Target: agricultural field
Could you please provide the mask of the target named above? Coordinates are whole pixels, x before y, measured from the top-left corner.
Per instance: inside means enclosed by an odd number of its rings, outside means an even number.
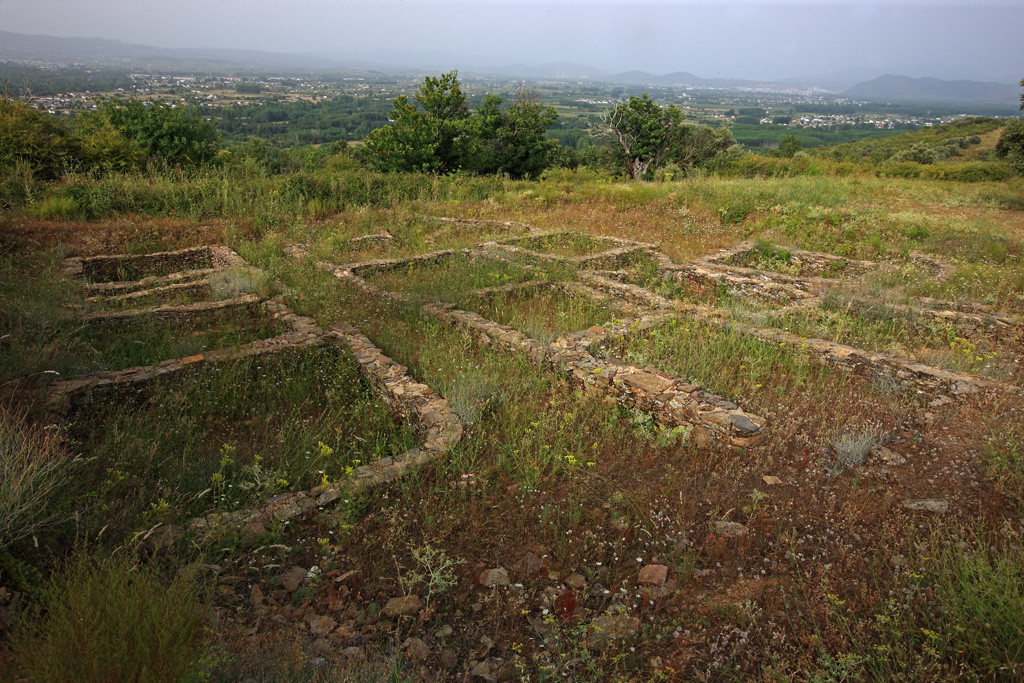
[[[1017,176],[961,182],[939,174],[889,175],[867,148],[836,148],[772,174],[700,172],[655,182],[629,182],[600,171],[553,169],[540,179],[371,173],[341,156],[319,171],[280,176],[209,171],[64,177],[0,219],[0,667],[28,680],[93,679],[115,666],[142,667],[154,680],[702,680],[1013,679],[1024,673],[1022,511],[1024,504],[1024,182]],[[943,144],[949,134],[888,139],[885,154]],[[949,165],[976,163],[995,143],[990,122],[980,139]],[[139,614],[125,638],[123,614]]]

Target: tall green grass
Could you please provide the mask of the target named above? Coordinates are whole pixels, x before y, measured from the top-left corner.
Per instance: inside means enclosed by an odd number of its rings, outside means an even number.
[[[323,171],[270,176],[247,173],[228,168],[204,168],[185,173],[169,171],[138,174],[71,175],[53,186],[52,197],[39,207],[73,207],[76,217],[90,219],[127,214],[180,217],[198,220],[222,216],[246,218],[266,227],[282,220],[297,218],[319,218],[348,209],[360,207],[392,207],[414,201],[481,200],[501,192],[514,183],[497,177],[435,176],[420,174],[377,174],[360,168],[338,173]]]

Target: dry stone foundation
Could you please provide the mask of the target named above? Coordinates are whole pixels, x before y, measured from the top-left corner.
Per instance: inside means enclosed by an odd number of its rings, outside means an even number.
[[[116,322],[126,325],[145,317],[210,321],[215,326],[217,312],[246,308],[254,315],[270,316],[284,332],[279,336],[183,358],[169,359],[153,365],[89,374],[55,382],[49,388],[48,408],[55,419],[68,419],[76,410],[97,399],[111,400],[118,391],[137,392],[155,380],[184,371],[196,371],[204,366],[249,357],[295,351],[326,344],[351,353],[363,375],[396,415],[415,424],[421,436],[421,444],[403,454],[382,458],[357,468],[350,478],[311,490],[280,495],[253,509],[225,513],[217,512],[191,521],[189,529],[205,535],[229,524],[246,533],[260,533],[272,520],[286,520],[312,513],[336,501],[345,493],[394,481],[415,467],[446,453],[462,436],[462,425],[447,402],[428,386],[414,381],[404,367],[389,359],[353,326],[341,322],[324,331],[310,318],[294,314],[281,297],[265,300],[255,295],[244,295],[224,300],[99,312],[82,315],[85,323]],[[215,246],[145,255],[120,255],[67,259],[64,272],[74,278],[108,279],[103,283],[83,283],[84,292],[116,295],[127,301],[179,289],[208,286],[207,276],[222,269],[248,267],[244,260],[227,247]],[[116,280],[127,273],[144,275],[138,280]],[[180,529],[169,529],[166,533],[179,534]],[[186,268],[179,272],[165,272],[175,268]]]

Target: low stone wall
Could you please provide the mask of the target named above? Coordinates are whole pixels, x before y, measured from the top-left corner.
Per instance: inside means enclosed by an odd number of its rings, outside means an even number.
[[[607,267],[619,265],[625,261],[633,254],[649,252],[653,246],[642,243],[631,243],[594,254],[568,257],[518,246],[507,242],[484,242],[477,245],[481,248],[493,251],[503,251],[510,254],[523,256],[530,259],[559,263],[581,267]],[[616,243],[622,241],[615,239]]]
[[[140,392],[154,380],[215,363],[304,349],[327,343],[350,351],[373,388],[399,417],[414,423],[423,436],[421,445],[397,456],[384,458],[357,468],[352,478],[308,491],[278,495],[257,508],[229,513],[215,513],[192,520],[188,526],[197,533],[209,533],[224,525],[239,525],[243,533],[261,532],[272,519],[288,520],[331,504],[346,492],[395,480],[412,468],[448,451],[461,439],[463,426],[446,401],[427,386],[413,381],[404,368],[383,355],[368,339],[347,323],[340,323],[325,332],[310,318],[294,314],[281,296],[264,302],[252,294],[229,300],[96,313],[82,317],[89,322],[125,322],[148,316],[187,318],[209,315],[243,306],[252,308],[254,314],[270,316],[277,324],[291,330],[276,337],[141,367],[89,374],[53,383],[49,388],[48,407],[54,418],[62,419],[101,396],[109,401],[111,394]],[[150,278],[93,289],[106,292],[123,291],[150,285],[154,287],[118,297],[127,300],[210,285],[203,279],[189,281],[189,275],[215,273],[215,268]],[[203,249],[165,253],[142,263],[185,263]],[[220,267],[247,266],[243,260],[227,248],[211,248]],[[100,264],[133,263],[137,269],[136,258],[101,257]],[[80,276],[87,270],[80,261],[69,265],[71,275]]]
[[[47,405],[49,412],[58,417],[64,417],[101,396],[105,399],[121,391],[138,391],[154,380],[187,370],[192,370],[207,365],[245,358],[276,354],[319,344],[318,339],[309,335],[292,332],[278,336],[224,349],[211,351],[183,358],[166,360],[156,364],[113,371],[93,373],[55,382],[50,385]]]
[[[700,287],[707,286],[726,286],[731,293],[744,297],[787,305],[806,299],[817,299],[825,292],[828,285],[827,281],[819,278],[803,278],[745,268],[700,264],[675,265],[661,270],[662,277],[667,280],[685,283]]]
[[[453,217],[440,217],[428,216],[424,218],[442,223],[465,225],[475,227],[494,227],[510,231],[523,231],[530,235],[543,234],[543,231],[538,227],[519,222],[493,219],[473,219]]]
[[[82,321],[89,324],[126,322],[148,317],[166,320],[192,321],[201,318],[215,321],[218,315],[241,308],[250,309],[254,315],[258,313],[262,300],[256,294],[246,294],[229,299],[183,304],[172,304],[149,307],[88,313],[82,316]]]
[[[789,252],[792,263],[812,272],[842,272],[846,274],[862,273],[878,267],[877,263],[870,261],[847,258],[823,252],[816,252],[795,248],[785,249]],[[736,262],[753,253],[757,247],[753,241],[744,241],[730,248],[720,250],[714,254],[694,260],[694,264],[700,264],[736,266]]]
[[[371,272],[384,272],[413,266],[435,264],[441,263],[460,253],[465,253],[464,250],[445,249],[430,252],[420,255],[408,257],[385,259],[379,259],[338,266],[338,268],[350,271],[354,274],[361,275]]]
[[[294,314],[284,303],[282,298],[262,302],[258,310],[260,314],[268,315],[281,326],[292,330],[277,336],[223,349],[214,350],[182,358],[170,359],[148,366],[141,366],[119,370],[91,373],[55,382],[50,385],[47,405],[50,412],[57,416],[65,416],[101,396],[108,398],[110,394],[122,391],[138,391],[151,381],[187,370],[193,370],[208,364],[279,353],[304,348],[318,344],[321,332],[312,319]]]
[[[581,278],[599,288],[640,300],[645,300],[658,309],[675,311],[750,336],[774,343],[791,344],[816,356],[820,361],[857,374],[870,376],[883,374],[891,377],[904,388],[934,395],[949,395],[961,398],[981,390],[997,389],[1016,392],[1020,390],[1016,386],[974,374],[949,370],[880,352],[867,351],[825,340],[802,337],[776,328],[764,327],[728,320],[721,309],[669,300],[639,286],[624,283],[591,273],[582,273]],[[819,297],[811,295],[802,302],[808,306],[816,306],[820,301]],[[927,309],[909,308],[914,311],[926,313]],[[945,312],[952,317],[967,315]],[[944,312],[933,312],[940,316]]]
[[[704,391],[698,386],[652,368],[642,368],[614,359],[597,359],[584,348],[565,338],[547,346],[507,326],[496,323],[476,314],[458,309],[449,304],[426,304],[424,310],[439,319],[467,331],[481,344],[506,351],[525,354],[535,364],[548,366],[569,380],[571,384],[587,391],[597,391],[628,407],[651,413],[658,422],[667,427],[692,425],[701,440],[715,439],[739,446],[752,446],[760,442],[762,430],[766,423],[762,417],[745,412],[732,402]]]
[[[385,231],[380,233],[363,235],[352,238],[348,240],[349,245],[359,247],[370,245],[383,245],[394,241],[394,237],[389,232]]]
[[[739,407],[723,398],[705,392],[696,385],[668,376],[617,361],[599,361],[583,346],[606,335],[607,328],[600,326],[564,337],[547,346],[509,327],[486,319],[478,314],[458,309],[452,304],[436,301],[422,303],[422,310],[438,319],[468,331],[479,343],[511,352],[523,353],[535,364],[550,367],[580,388],[605,393],[627,406],[650,412],[662,424],[668,427],[692,425],[702,441],[719,440],[738,446],[753,446],[761,441],[765,421],[762,417],[744,412]],[[318,266],[369,293],[402,301],[410,301],[409,297],[399,292],[385,292],[355,274],[362,264],[335,267],[321,261]],[[623,328],[641,329],[665,319],[666,314],[658,313],[641,320],[619,321]],[[296,259],[307,253],[301,248],[293,247],[287,250]]]
[[[96,302],[100,300],[111,303],[127,303],[148,298],[155,298],[159,300],[165,300],[181,294],[189,294],[198,295],[209,292],[211,288],[211,282],[207,277],[146,288],[124,293],[95,295],[86,297],[85,302]]]
[[[890,376],[899,384],[905,388],[929,394],[945,394],[961,398],[967,395],[990,389],[1018,392],[1019,387],[970,373],[953,371],[880,352],[873,352],[825,340],[801,337],[783,330],[755,326],[743,323],[715,320],[714,322],[743,334],[775,343],[789,344],[811,353],[821,361],[856,374],[872,376],[880,373]]]
[[[168,274],[164,276],[151,276],[132,281],[87,282],[82,285],[85,292],[107,296],[112,296],[181,283],[204,279],[213,274],[224,270],[219,268],[207,268]]]
[[[66,277],[111,282],[126,282],[120,275],[125,272],[133,273],[130,283],[137,285],[150,278],[161,278],[173,273],[186,276],[191,271],[202,270],[208,272],[246,265],[245,261],[228,247],[219,245],[188,248],[179,250],[136,255],[130,254],[119,254],[88,257],[72,257],[64,260],[63,266]]]
[[[198,534],[208,534],[225,525],[237,527],[246,535],[264,531],[269,523],[303,517],[334,503],[343,496],[399,479],[412,468],[426,463],[446,453],[460,441],[464,427],[447,402],[428,386],[414,381],[407,373],[407,369],[386,356],[355,328],[346,323],[337,323],[323,335],[323,341],[351,351],[362,373],[385,402],[398,414],[414,423],[424,438],[421,445],[397,456],[383,458],[357,468],[351,477],[306,491],[284,494],[274,497],[259,507],[230,513],[214,513],[191,520],[189,528]]]
[[[958,336],[967,337],[980,330],[1008,330],[1021,325],[1020,320],[1011,315],[990,313],[974,313],[946,308],[934,308],[882,302],[865,298],[853,298],[848,301],[850,308],[857,312],[879,307],[883,307],[910,318],[909,323],[914,324],[914,318],[933,321],[955,327]]]

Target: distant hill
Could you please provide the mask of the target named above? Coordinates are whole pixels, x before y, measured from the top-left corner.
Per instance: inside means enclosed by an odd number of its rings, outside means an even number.
[[[719,89],[762,89],[768,91],[773,91],[788,86],[775,82],[744,79],[714,78],[704,78],[688,72],[680,71],[659,75],[641,71],[630,71],[609,76],[603,79],[609,82],[636,85],[648,85],[668,87],[686,87],[698,89],[704,88]]]
[[[478,67],[479,70],[495,74],[533,78],[587,79],[603,79],[607,74],[600,69],[587,65],[564,62],[554,62],[537,65],[517,64],[498,67]]]
[[[864,158],[878,164],[899,152],[910,149],[915,145],[919,145],[930,148],[946,144],[952,138],[980,136],[990,140],[989,144],[981,147],[990,148],[994,143],[993,133],[1006,125],[1007,119],[980,117],[967,117],[952,122],[931,127],[927,127],[875,140],[853,142],[815,148],[812,153],[837,158]],[[954,162],[972,160],[979,148],[972,147],[965,151],[965,157],[953,157],[948,160]]]
[[[310,54],[294,54],[247,50],[225,49],[161,48],[99,38],[69,38],[41,35],[29,35],[0,31],[0,60],[14,60],[57,64],[90,63],[111,66],[150,65],[170,66],[179,68],[221,66],[265,68],[326,68],[339,66],[338,63]]]
[[[992,83],[967,80],[942,80],[934,78],[914,78],[903,76],[886,75],[860,83],[846,90],[842,94],[850,98],[873,101],[906,102],[977,103],[1016,105],[1019,100],[1019,86],[1012,84]]]

